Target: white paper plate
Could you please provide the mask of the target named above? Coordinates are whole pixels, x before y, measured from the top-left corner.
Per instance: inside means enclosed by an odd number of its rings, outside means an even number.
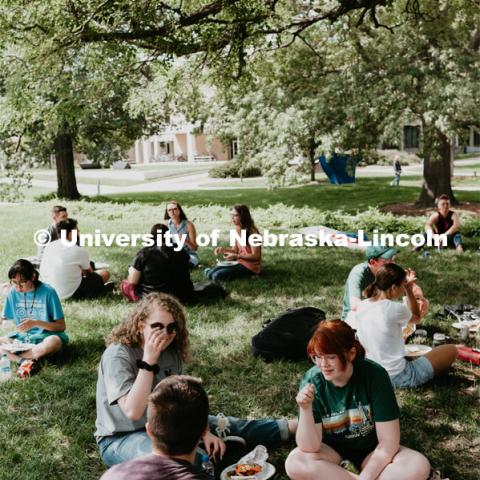
[[[228,261],[226,260],[222,261],[218,261],[217,259],[217,265],[223,267],[234,266],[239,264],[239,262],[237,261]]]
[[[1,343],[0,346],[1,348],[10,352],[21,352],[26,351],[31,349],[33,345],[31,344],[19,342],[10,342],[8,343]]]
[[[469,324],[469,331],[471,332],[475,332],[480,329],[480,321],[470,321],[466,322],[458,322],[452,323],[452,327],[453,327],[460,330],[462,329],[464,324]]]
[[[409,344],[405,345],[405,355],[409,357],[418,357],[424,355],[432,350],[432,347],[426,345],[418,344]]]
[[[263,470],[255,475],[251,476],[257,480],[266,480],[270,478],[274,475],[276,470],[274,466],[267,462]],[[224,469],[221,474],[220,480],[230,480],[233,478],[227,474],[227,472],[234,470],[237,464],[232,464],[232,465]],[[242,477],[245,479],[251,477]]]
[[[108,263],[104,262],[95,262],[95,269],[97,270],[109,268],[110,265]]]

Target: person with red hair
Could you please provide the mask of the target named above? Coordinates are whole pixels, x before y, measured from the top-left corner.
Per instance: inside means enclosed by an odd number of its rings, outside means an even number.
[[[365,358],[365,352],[350,326],[339,319],[321,322],[308,344],[307,351],[314,365],[303,377],[296,400],[299,406],[299,422],[296,434],[297,448],[290,453],[286,461],[286,472],[292,480],[315,480],[320,478],[340,480],[362,479],[395,480],[426,480],[430,473],[430,462],[420,453],[400,445],[399,407],[387,372],[379,365]],[[345,469],[348,464],[355,473]]]

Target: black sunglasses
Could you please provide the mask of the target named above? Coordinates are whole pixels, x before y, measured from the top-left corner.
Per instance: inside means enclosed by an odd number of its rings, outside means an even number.
[[[160,322],[155,322],[157,323],[150,324],[150,328],[154,329],[158,328],[160,331],[164,329],[168,332],[166,333],[171,334],[177,331],[178,329],[178,325],[176,322],[167,324],[166,326]]]

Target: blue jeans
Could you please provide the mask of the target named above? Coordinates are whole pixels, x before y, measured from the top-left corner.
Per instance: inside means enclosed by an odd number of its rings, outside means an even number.
[[[230,266],[216,266],[212,268],[207,268],[203,271],[207,279],[215,281],[226,281],[234,279],[243,278],[250,276],[255,275],[255,273],[244,266],[240,264]]]
[[[152,444],[145,430],[142,430],[123,434],[119,434],[108,437],[104,437],[98,442],[100,455],[104,463],[109,467],[122,462],[152,453]],[[229,424],[228,429],[224,432],[230,436],[239,436],[245,439],[246,443],[251,445],[262,444],[269,444],[276,443],[287,440],[289,437],[288,425],[286,420],[273,420],[269,419],[251,420],[245,420],[227,416]],[[212,433],[217,434],[216,430],[218,423],[217,416],[209,415],[209,425]]]

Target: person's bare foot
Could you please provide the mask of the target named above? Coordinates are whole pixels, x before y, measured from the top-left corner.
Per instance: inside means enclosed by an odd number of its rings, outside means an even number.
[[[458,245],[456,248],[456,251],[459,253],[463,253],[464,251],[464,249],[462,245]]]

